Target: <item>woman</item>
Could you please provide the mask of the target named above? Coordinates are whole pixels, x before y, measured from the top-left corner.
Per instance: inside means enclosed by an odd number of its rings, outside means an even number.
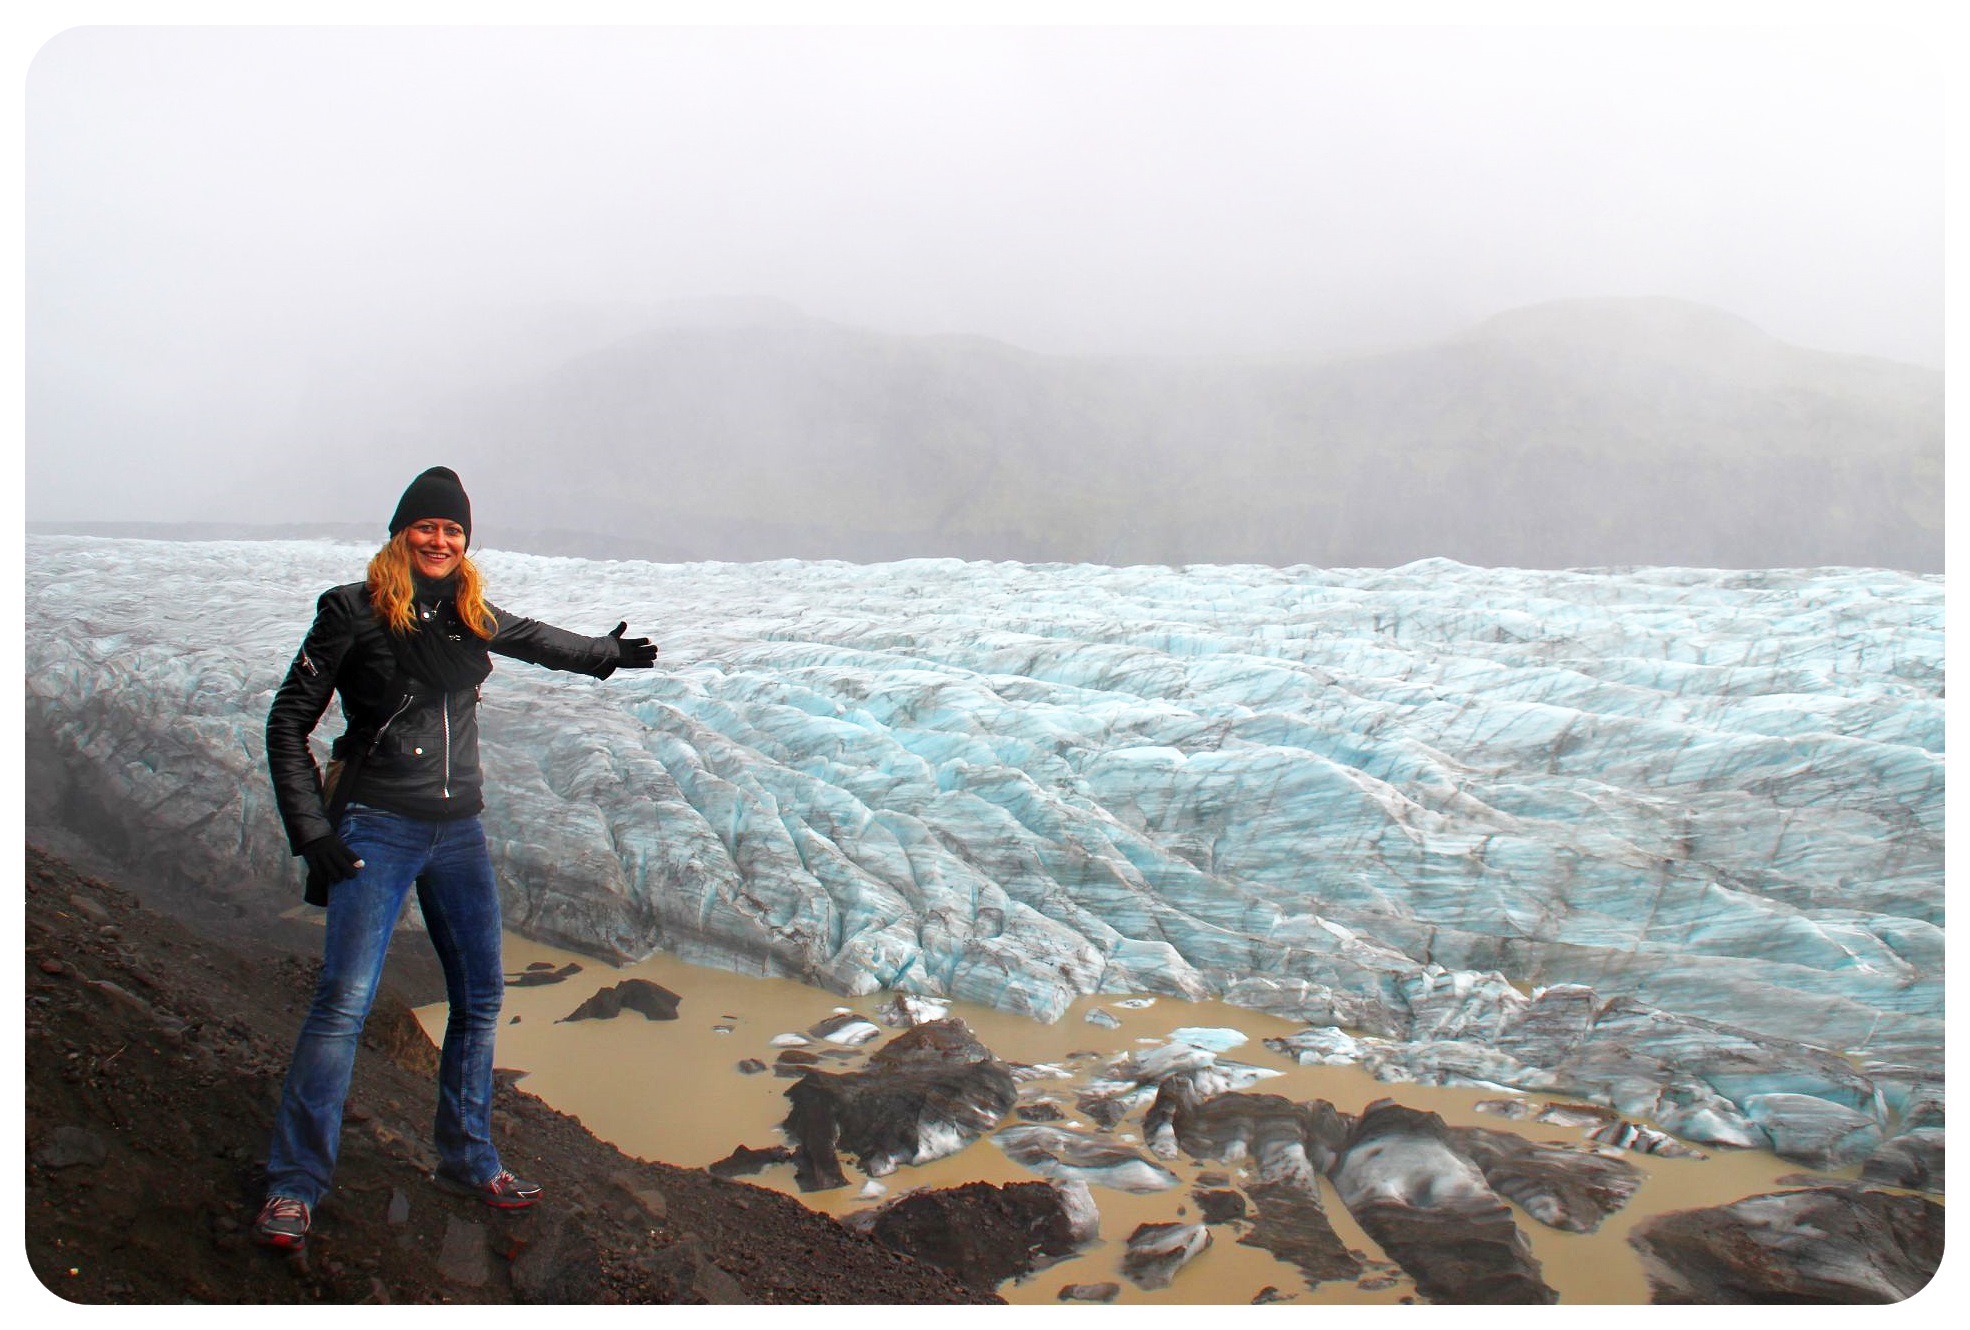
[[[284,1085],[267,1164],[267,1197],[253,1227],[256,1242],[289,1250],[304,1244],[314,1208],[329,1188],[359,1035],[382,972],[390,937],[412,883],[446,981],[450,1012],[441,1052],[435,1134],[438,1185],[503,1209],[532,1205],[541,1190],[502,1167],[489,1133],[495,1033],[503,992],[500,905],[482,828],[476,718],[479,685],[492,670],[488,652],[605,679],[617,668],[650,668],[658,651],[646,638],[580,636],[507,613],[484,601],[479,573],[465,555],[471,532],[470,503],[454,471],[434,466],[411,482],[390,521],[390,540],[370,561],[366,581],[333,588],[319,598],[315,620],[272,703],[265,739],[276,798],[292,850],[307,860],[309,901],[327,906],[323,967]],[[349,729],[333,745],[328,798],[307,741],[333,692],[340,695]]]

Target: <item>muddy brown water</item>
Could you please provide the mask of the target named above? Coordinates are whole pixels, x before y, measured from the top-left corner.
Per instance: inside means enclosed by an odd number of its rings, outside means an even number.
[[[872,1018],[881,999],[847,999],[790,981],[733,974],[660,955],[635,965],[616,967],[508,934],[505,955],[509,975],[536,963],[582,965],[582,972],[559,984],[507,988],[497,1058],[499,1066],[525,1071],[524,1087],[628,1154],[684,1167],[708,1165],[743,1145],[759,1148],[785,1143],[776,1128],[787,1112],[785,1078],[737,1070],[745,1058],[773,1064],[776,1034],[800,1033],[842,1007]],[[1054,1025],[961,1002],[950,1006],[984,1044],[1007,1062],[1054,1062],[1080,1050],[1110,1056],[1161,1044],[1179,1027],[1226,1027],[1249,1037],[1223,1057],[1282,1073],[1252,1088],[1298,1100],[1324,1099],[1355,1115],[1379,1097],[1436,1112],[1451,1124],[1514,1131],[1536,1140],[1580,1140],[1584,1131],[1502,1118],[1473,1108],[1498,1092],[1383,1083],[1355,1068],[1299,1067],[1262,1043],[1303,1029],[1303,1024],[1224,1004],[1160,997],[1138,1010],[1117,1005],[1126,994],[1082,998]],[[1164,1162],[1184,1185],[1146,1196],[1095,1187],[1102,1239],[1079,1255],[998,1289],[1012,1303],[1054,1304],[1063,1285],[1115,1282],[1121,1304],[1246,1304],[1268,1286],[1295,1304],[1395,1304],[1416,1295],[1407,1277],[1379,1290],[1331,1280],[1310,1288],[1297,1269],[1237,1240],[1237,1226],[1214,1225],[1212,1246],[1159,1291],[1140,1290],[1120,1273],[1125,1240],[1139,1223],[1199,1219],[1190,1193],[1199,1171],[1227,1172],[1240,1181],[1236,1166],[1197,1166],[1186,1158]],[[1647,1283],[1625,1237],[1638,1222],[1656,1213],[1726,1203],[1773,1188],[1778,1178],[1806,1171],[1763,1151],[1716,1151],[1706,1161],[1629,1156],[1646,1178],[1633,1199],[1591,1235],[1567,1234],[1517,1214],[1547,1281],[1566,1303],[1646,1303]],[[785,1192],[826,1213],[842,1217],[913,1188],[1029,1181],[1035,1177],[985,1139],[947,1159],[880,1178],[881,1196],[862,1196],[865,1179],[844,1159],[851,1185],[828,1192],[799,1193],[789,1165],[775,1165],[745,1180]],[[658,1023],[631,1012],[612,1020],[562,1021],[593,992],[635,976],[680,994],[679,1020]],[[1383,1254],[1328,1192],[1323,1195],[1329,1217],[1345,1243],[1379,1261]],[[428,1034],[442,1034],[443,1003],[418,1011]],[[1122,1021],[1114,1030],[1087,1023],[1084,1016],[1099,1006]],[[1117,1128],[1122,1141],[1140,1148],[1138,1113]],[[861,1064],[859,1057],[822,1067],[844,1070]]]

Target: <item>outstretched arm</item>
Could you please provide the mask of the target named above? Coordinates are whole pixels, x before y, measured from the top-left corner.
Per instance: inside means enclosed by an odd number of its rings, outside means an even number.
[[[658,651],[648,638],[624,638],[626,621],[606,636],[588,637],[491,607],[498,627],[488,646],[490,650],[506,656],[555,669],[587,674],[604,680],[618,668],[651,668]]]

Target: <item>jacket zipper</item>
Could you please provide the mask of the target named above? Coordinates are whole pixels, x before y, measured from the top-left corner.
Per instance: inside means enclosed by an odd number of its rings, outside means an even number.
[[[370,742],[368,751],[373,752],[381,740],[383,734],[389,727],[409,706],[412,700],[411,695],[407,693],[398,707],[378,728]]]
[[[441,699],[442,709],[444,747],[443,756],[442,795],[443,799],[449,799],[449,772],[450,750],[449,707],[449,692],[443,694]]]

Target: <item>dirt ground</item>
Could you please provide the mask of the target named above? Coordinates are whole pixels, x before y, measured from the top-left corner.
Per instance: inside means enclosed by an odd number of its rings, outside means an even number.
[[[307,1251],[289,1256],[258,1249],[246,1236],[260,1197],[265,1151],[282,1074],[312,988],[316,960],[272,931],[266,941],[194,931],[140,903],[136,896],[29,844],[25,880],[25,1249],[33,1274],[60,1298],[79,1303],[920,1303],[997,1302],[934,1267],[894,1252],[777,1192],[626,1156],[503,1079],[494,1104],[496,1137],[508,1167],[545,1185],[544,1204],[507,1215],[435,1189],[429,1145],[436,1055],[409,1008],[440,996],[393,972],[371,1020],[352,1091],[335,1189],[319,1208]]]

